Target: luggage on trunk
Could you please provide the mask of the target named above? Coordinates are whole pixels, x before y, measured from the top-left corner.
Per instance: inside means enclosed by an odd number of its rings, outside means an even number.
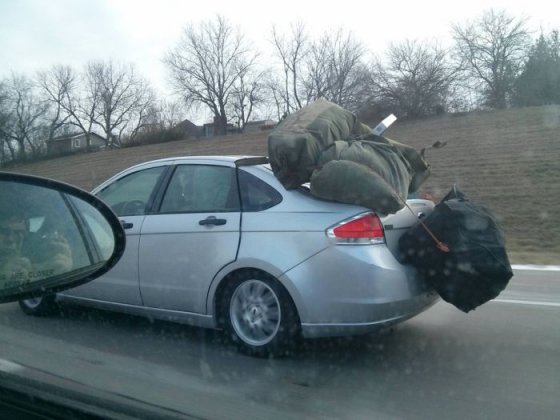
[[[289,116],[269,135],[268,142],[269,158],[273,172],[286,189],[298,188],[303,183],[310,182],[311,193],[317,197],[338,202],[361,205],[382,213],[394,213],[403,208],[408,194],[417,190],[430,173],[430,166],[414,148],[374,134],[369,127],[359,122],[354,114],[326,100],[320,99]]]
[[[268,147],[270,164],[275,175],[286,189],[294,189],[309,181],[312,173],[317,167],[317,163],[322,152],[336,141],[349,139],[353,136],[370,133],[371,129],[365,125],[360,123],[355,115],[337,105],[323,99],[320,99],[290,115],[278,125],[268,137]]]
[[[348,141],[337,141],[321,153],[318,163],[318,167],[312,174],[310,185],[312,194],[320,198],[346,203],[361,205],[385,214],[393,214],[403,208],[409,193],[415,192],[430,174],[430,167],[416,150],[411,147],[383,137],[370,134],[356,137]]]
[[[436,237],[448,246],[450,252],[444,252],[438,249],[433,239],[420,224],[414,226],[399,239],[399,247],[402,261],[412,264],[424,275],[425,279],[440,295],[444,300],[454,305],[462,311],[467,312],[496,297],[505,288],[513,274],[506,252],[504,236],[493,214],[487,209],[468,200],[462,192],[455,188],[435,207],[433,212],[424,220],[425,225],[431,230]]]

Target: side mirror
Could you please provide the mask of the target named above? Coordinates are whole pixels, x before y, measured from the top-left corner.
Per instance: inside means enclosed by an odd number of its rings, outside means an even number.
[[[45,178],[4,172],[0,172],[0,303],[15,301],[64,290],[90,281],[104,273],[117,263],[125,249],[125,233],[118,219],[109,207],[91,194],[72,186]]]

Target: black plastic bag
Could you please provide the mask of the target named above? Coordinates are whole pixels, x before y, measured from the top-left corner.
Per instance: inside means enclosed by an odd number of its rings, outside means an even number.
[[[435,236],[449,248],[449,253],[437,248],[435,241],[420,224],[414,226],[399,239],[399,247],[402,261],[414,265],[424,276],[426,280],[439,294],[444,300],[454,305],[462,311],[467,312],[496,297],[506,286],[513,275],[512,269],[506,253],[504,235],[493,214],[487,209],[468,200],[462,192],[455,188],[435,207],[433,212],[423,221]]]

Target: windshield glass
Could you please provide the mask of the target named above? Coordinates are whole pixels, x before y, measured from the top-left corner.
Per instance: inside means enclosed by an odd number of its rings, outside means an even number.
[[[91,191],[117,215],[126,234],[126,248],[118,263],[97,279],[69,290],[0,305],[0,387],[14,382],[13,377],[36,382],[35,390],[55,389],[104,413],[112,401],[132,417],[269,418],[556,418],[560,410],[560,228],[555,217],[560,207],[560,16],[554,2],[470,1],[450,4],[436,1],[388,3],[263,2],[93,1],[88,2],[23,0],[0,3],[0,170],[48,177]],[[94,250],[102,261],[114,251],[111,229],[99,214],[76,200],[58,201],[55,192],[20,191],[23,198],[15,214],[3,215],[5,185],[0,183],[0,287],[17,287],[22,280],[70,264],[76,269],[88,265],[91,253],[70,220],[78,215],[97,240]],[[242,159],[266,155],[270,161]],[[33,206],[48,203],[39,213]]]

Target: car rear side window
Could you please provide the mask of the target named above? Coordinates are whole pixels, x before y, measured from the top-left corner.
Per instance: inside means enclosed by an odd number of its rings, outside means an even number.
[[[242,210],[246,212],[255,212],[265,210],[277,205],[282,201],[282,195],[276,190],[268,184],[257,177],[243,170],[239,170],[239,177],[242,205]]]
[[[205,165],[181,165],[176,168],[162,201],[160,213],[192,213],[215,212],[226,212],[239,211],[239,198],[235,176],[235,169],[229,167]]]
[[[96,194],[96,196],[105,202],[118,216],[141,215],[145,214],[146,207],[161,175],[166,168],[165,166],[159,166],[138,171],[117,180]]]

